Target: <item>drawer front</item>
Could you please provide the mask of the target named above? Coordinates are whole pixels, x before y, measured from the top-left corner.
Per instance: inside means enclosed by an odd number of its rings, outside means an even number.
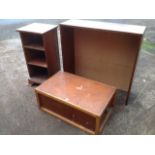
[[[89,129],[93,131],[95,131],[96,121],[95,117],[89,115],[81,111],[66,105],[50,98],[42,95],[40,94],[38,94],[38,95],[40,102],[41,105],[40,106],[52,111],[53,112],[54,112],[72,121]]]

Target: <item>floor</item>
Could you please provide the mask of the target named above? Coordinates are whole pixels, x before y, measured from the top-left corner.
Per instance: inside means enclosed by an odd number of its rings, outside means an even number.
[[[28,75],[22,50],[21,44],[18,33],[14,30],[17,28],[29,23],[36,22],[55,24],[62,22],[64,20],[0,20],[0,89],[0,135],[9,134],[44,134],[61,135],[65,134],[72,135],[70,134],[82,135],[86,133],[72,126],[67,124],[62,121],[43,112],[38,109],[37,104],[34,93],[34,88],[29,86],[27,82]],[[111,117],[107,123],[102,134],[107,135],[107,134],[111,135],[118,134],[116,135],[135,134],[155,134],[155,66],[155,44],[154,46],[155,38],[155,20],[105,20],[111,22],[126,23],[142,25],[147,25],[147,30],[144,39],[138,63],[131,94],[130,97],[128,106],[123,105],[123,92],[118,95],[117,102],[113,113]]]

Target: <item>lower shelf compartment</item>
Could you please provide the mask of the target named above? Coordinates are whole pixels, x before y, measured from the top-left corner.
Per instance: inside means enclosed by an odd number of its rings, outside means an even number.
[[[40,84],[44,82],[46,80],[47,80],[48,77],[45,75],[37,75],[39,76],[34,76],[29,78],[29,83],[31,83],[34,84],[32,83]]]
[[[40,84],[46,80],[47,80],[48,76],[48,73],[47,68],[37,67],[39,66],[28,65],[29,71],[30,76],[29,81],[30,84],[36,84],[34,83],[39,84]]]
[[[47,68],[47,64],[44,58],[35,58],[29,61],[28,62],[29,65],[39,66],[40,67]]]

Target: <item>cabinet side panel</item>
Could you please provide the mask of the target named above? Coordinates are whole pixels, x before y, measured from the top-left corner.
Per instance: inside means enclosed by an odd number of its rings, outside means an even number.
[[[132,72],[131,78],[130,81],[127,95],[126,99],[126,103],[127,105],[128,101],[131,89],[134,77],[137,65],[140,52],[143,39],[143,36],[139,36],[138,38],[137,36],[137,51],[138,51],[135,59],[134,66]]]
[[[59,103],[58,101],[53,100],[50,98],[39,94],[39,96],[40,102],[42,107],[47,109],[68,119],[72,121],[89,129],[94,131],[95,129],[95,118],[91,116],[76,109],[69,106],[64,105],[63,103]]]
[[[54,29],[48,32],[43,35],[43,40],[45,48],[46,59],[48,67],[48,72],[49,76],[53,75],[54,74],[58,71],[60,70],[60,61],[59,57],[58,44],[57,33],[57,29]]]
[[[63,65],[64,71],[70,72],[73,73],[75,72],[74,55],[74,45],[73,28],[62,26],[60,26],[61,42],[62,49]]]

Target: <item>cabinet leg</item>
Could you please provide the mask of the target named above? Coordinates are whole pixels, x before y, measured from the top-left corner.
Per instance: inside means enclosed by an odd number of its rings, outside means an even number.
[[[100,130],[100,118],[98,116],[96,119],[96,123],[95,134],[99,134]]]

